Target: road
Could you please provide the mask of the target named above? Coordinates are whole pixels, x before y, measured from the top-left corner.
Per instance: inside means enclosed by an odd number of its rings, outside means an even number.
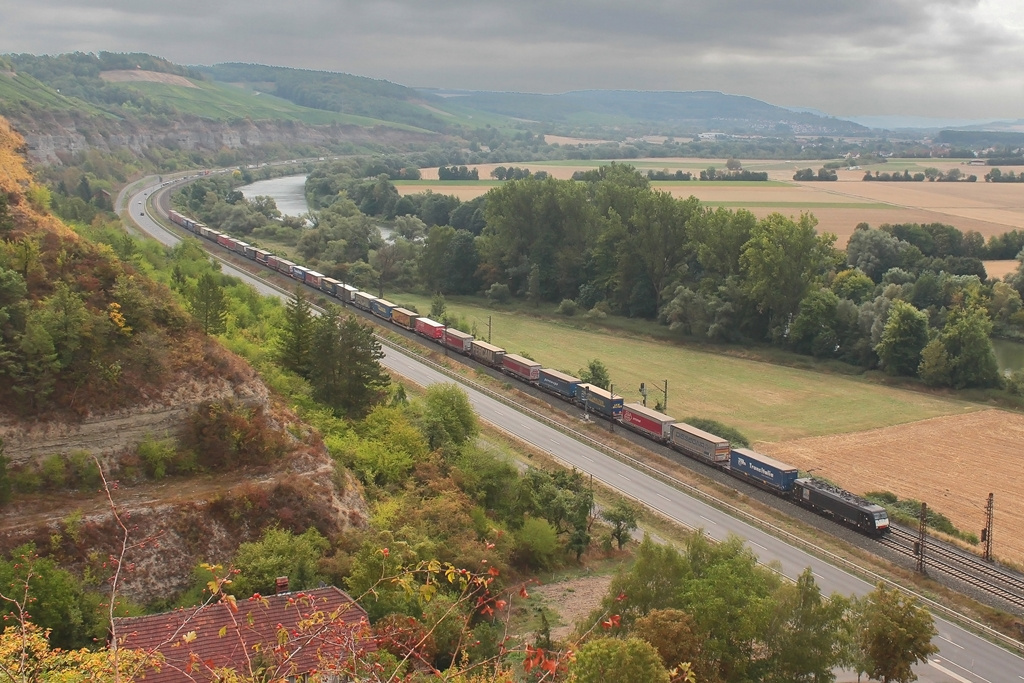
[[[618,460],[472,387],[465,387],[471,402],[481,419],[549,454],[566,465],[574,467],[606,485],[634,498],[664,516],[688,527],[704,529],[708,535],[720,539],[732,534],[743,538],[764,564],[776,564],[784,575],[794,580],[809,566],[824,594],[836,592],[846,595],[863,595],[875,588],[872,584],[715,507],[687,495],[660,480]],[[937,616],[935,620],[939,634],[935,642],[941,651],[927,663],[914,668],[920,680],[929,683],[1021,683],[1024,679],[1024,658],[997,646],[952,622]],[[451,377],[404,353],[385,347],[384,366],[421,386],[453,381]],[[154,186],[124,194],[133,220],[140,229],[166,244],[176,243],[179,239],[152,220],[147,202]],[[290,294],[222,261],[223,270],[256,287],[260,292],[286,298]]]

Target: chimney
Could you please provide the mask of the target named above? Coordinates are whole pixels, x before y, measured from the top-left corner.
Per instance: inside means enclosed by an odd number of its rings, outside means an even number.
[[[275,583],[276,594],[281,594],[289,592],[289,580],[287,576],[283,576],[281,577],[277,577]]]

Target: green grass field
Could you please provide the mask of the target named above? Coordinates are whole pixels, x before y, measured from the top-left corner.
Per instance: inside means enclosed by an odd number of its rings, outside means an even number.
[[[65,97],[27,74],[20,73],[14,76],[4,72],[0,72],[0,101],[12,103],[25,102],[50,110],[65,111],[73,110],[99,116],[107,116],[104,112],[90,104],[75,98]]]
[[[155,101],[165,103],[184,113],[217,120],[248,118],[255,120],[282,119],[299,121],[313,125],[337,123],[364,126],[382,126],[420,132],[428,132],[411,126],[374,119],[302,107],[282,98],[237,87],[218,83],[195,81],[196,88],[148,82],[129,82],[121,85],[140,90]]]
[[[624,396],[627,402],[640,400],[638,386],[643,381],[650,387],[648,404],[653,407],[660,393],[652,388],[668,380],[668,414],[680,419],[692,416],[712,418],[739,429],[753,441],[777,442],[806,437],[854,432],[980,409],[971,403],[880,385],[858,376],[847,376],[777,365],[721,353],[705,351],[698,348],[587,323],[582,317],[542,319],[524,312],[488,309],[474,301],[448,300],[448,311],[465,317],[469,324],[475,324],[480,337],[486,339],[489,315],[492,323],[492,342],[515,354],[525,352],[544,365],[575,374],[590,359],[600,359],[609,369],[616,393]],[[430,299],[426,296],[386,292],[387,299],[400,304],[411,304],[424,313],[430,310]],[[646,325],[630,320],[626,325],[638,331]],[[551,315],[551,307],[540,310]]]

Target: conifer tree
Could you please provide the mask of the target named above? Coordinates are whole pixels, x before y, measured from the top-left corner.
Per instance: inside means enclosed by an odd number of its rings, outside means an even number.
[[[227,303],[222,287],[215,276],[211,273],[207,272],[200,277],[196,287],[190,294],[188,302],[189,310],[203,328],[204,332],[209,335],[222,333],[226,330],[227,310]]]
[[[293,296],[286,305],[285,324],[278,341],[278,357],[285,368],[304,377],[309,377],[309,364],[311,353],[314,321],[310,302],[301,289],[297,288]]]

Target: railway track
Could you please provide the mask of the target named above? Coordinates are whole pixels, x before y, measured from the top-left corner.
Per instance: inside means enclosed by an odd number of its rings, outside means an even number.
[[[1024,576],[1018,573],[987,562],[972,554],[929,537],[925,550],[925,568],[942,572],[948,576],[998,598],[1024,612]],[[881,539],[882,545],[900,554],[915,558],[914,543],[919,539],[916,532],[893,525],[890,535]]]

